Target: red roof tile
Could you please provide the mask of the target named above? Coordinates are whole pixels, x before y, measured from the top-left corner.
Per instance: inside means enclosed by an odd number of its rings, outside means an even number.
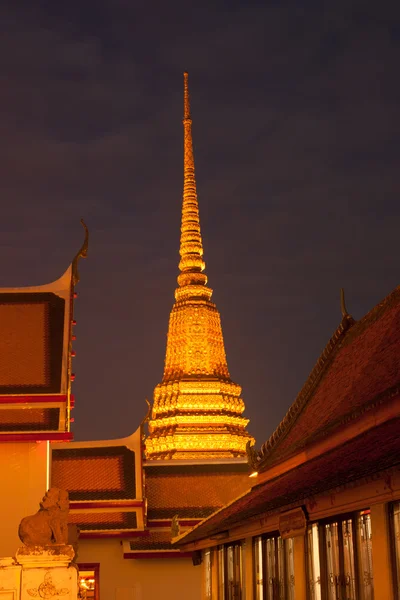
[[[325,360],[325,368],[301,407],[297,410],[299,402],[304,399],[304,389],[311,388],[308,380],[289,413],[294,418],[285,420],[272,437],[273,443],[267,442],[262,448],[258,456],[260,463],[258,470],[262,470],[285,459],[310,443],[331,432],[342,423],[378,401],[385,401],[386,397],[400,390],[400,371],[398,367],[400,358],[400,286],[360,321],[351,327],[342,335]]]

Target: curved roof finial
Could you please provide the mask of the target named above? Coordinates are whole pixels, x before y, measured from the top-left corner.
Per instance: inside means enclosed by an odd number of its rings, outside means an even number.
[[[345,302],[345,295],[344,288],[342,288],[340,289],[341,301],[341,307],[342,317],[345,318],[350,316],[347,310]]]
[[[148,420],[149,420],[152,408],[148,398],[145,398],[145,401],[147,405],[147,412],[144,418],[143,419],[141,424],[144,425],[144,423],[148,422]]]
[[[149,422],[151,414],[152,408],[150,403],[148,399],[146,398],[145,397],[145,401],[147,404],[147,408],[148,406],[147,412],[145,416],[141,422],[140,426],[142,441],[144,441],[146,437],[145,433],[144,432],[144,425]]]
[[[83,219],[80,220],[80,221],[85,230],[85,236],[84,241],[80,249],[74,258],[72,264],[72,282],[74,286],[79,282],[80,278],[78,268],[78,262],[80,258],[85,258],[87,257],[89,238],[89,233],[88,228]]]

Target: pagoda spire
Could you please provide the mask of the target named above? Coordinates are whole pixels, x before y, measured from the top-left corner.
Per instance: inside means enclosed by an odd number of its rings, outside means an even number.
[[[241,387],[231,380],[228,368],[219,313],[214,303],[210,301],[212,290],[207,287],[199,214],[195,175],[188,80],[188,74],[184,72],[184,173],[178,285],[175,291],[175,302],[170,315],[163,380],[155,388],[151,418],[148,422],[149,434],[146,440],[146,455],[148,459],[222,459],[246,456],[246,442],[252,439],[246,430],[248,420],[243,417],[244,403],[240,397]]]
[[[201,290],[197,286],[207,286],[207,276],[203,273],[205,266],[203,258],[203,247],[201,233],[194,161],[192,133],[192,122],[190,110],[190,101],[188,81],[188,73],[184,72],[184,116],[183,120],[184,134],[184,176],[182,210],[181,225],[179,275],[177,280],[180,288],[187,288],[187,286],[195,286],[195,288],[176,291],[176,299],[190,295],[199,295],[211,298],[212,291],[208,289]]]

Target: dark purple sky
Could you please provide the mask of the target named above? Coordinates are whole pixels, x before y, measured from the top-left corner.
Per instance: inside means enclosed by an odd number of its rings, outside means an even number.
[[[129,0],[11,1],[0,3],[0,149],[1,155],[0,286],[43,284],[60,276],[81,244],[83,233],[78,219],[85,217],[91,232],[89,256],[82,264],[76,305],[75,432],[77,439],[125,437],[137,428],[146,410],[144,401],[162,377],[167,327],[177,276],[182,178],[182,70],[189,70],[198,188],[207,273],[222,319],[229,367],[233,380],[242,385],[250,431],[261,445],[279,423],[340,320],[339,288],[345,287],[348,309],[357,320],[399,283],[400,160],[400,10],[398,1],[271,1],[133,2]]]

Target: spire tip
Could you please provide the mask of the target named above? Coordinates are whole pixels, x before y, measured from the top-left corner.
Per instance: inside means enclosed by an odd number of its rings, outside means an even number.
[[[188,79],[188,72],[186,71],[183,73],[184,77],[184,120],[188,120],[191,118],[190,113],[190,100],[189,96]]]

